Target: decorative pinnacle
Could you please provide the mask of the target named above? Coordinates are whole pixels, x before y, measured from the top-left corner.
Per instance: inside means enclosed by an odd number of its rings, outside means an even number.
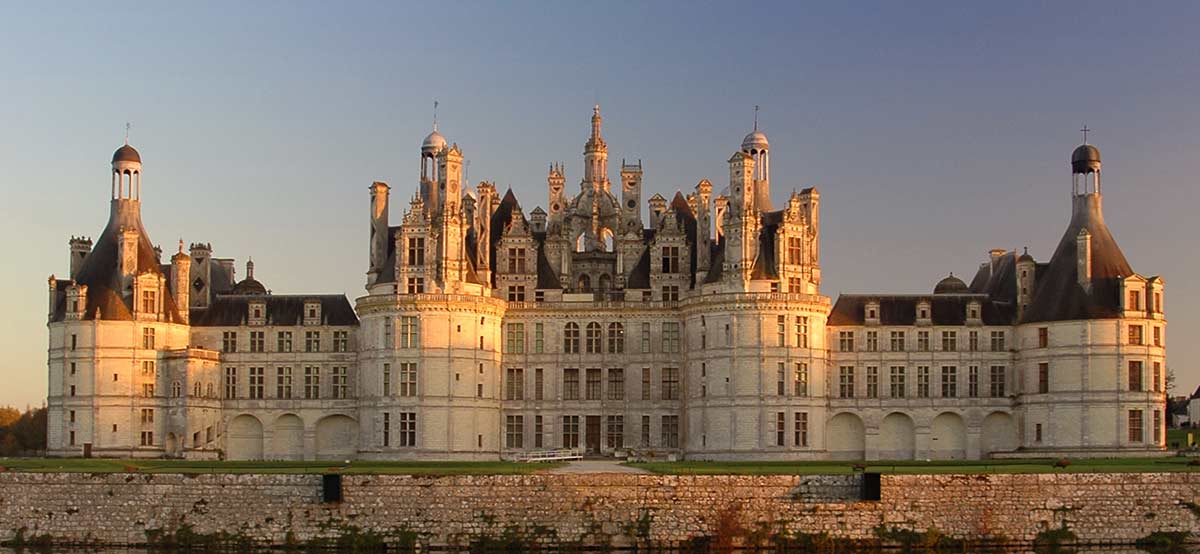
[[[180,238],[178,244],[178,253],[183,253],[183,246],[184,244],[182,238]]]

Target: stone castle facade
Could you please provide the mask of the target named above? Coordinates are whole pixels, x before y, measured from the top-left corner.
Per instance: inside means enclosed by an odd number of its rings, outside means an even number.
[[[252,261],[236,280],[233,260],[217,258],[208,243],[181,244],[166,264],[140,223],[141,157],[128,143],[113,154],[111,218],[98,239],[71,238],[69,279],[49,278],[49,448],[52,455],[277,459],[495,459],[538,450],[575,447],[603,456],[634,450],[699,459],[937,459],[1048,455],[1157,455],[1165,446],[1165,356],[1164,281],[1134,273],[1103,221],[1099,150],[1085,143],[1072,153],[1072,218],[1049,262],[1011,251],[993,250],[968,284],[951,274],[926,295],[843,295],[835,302],[820,293],[820,196],[813,187],[792,193],[783,207],[771,206],[770,142],[756,127],[728,160],[729,180],[719,193],[704,179],[688,195],[652,196],[643,218],[643,165],[621,162],[619,190],[613,191],[599,107],[594,109],[578,193],[568,194],[564,164],[551,164],[547,178],[549,210],[525,212],[511,191],[501,196],[491,182],[465,189],[462,150],[435,130],[421,144],[419,180],[403,210],[392,210],[391,187],[379,181],[370,186],[370,234],[366,292],[352,307],[344,295],[276,295],[255,279]]]

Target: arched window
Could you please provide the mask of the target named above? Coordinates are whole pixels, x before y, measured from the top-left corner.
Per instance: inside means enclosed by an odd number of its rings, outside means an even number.
[[[577,287],[577,292],[591,292],[591,288],[590,277],[585,274],[579,276]]]
[[[586,328],[586,353],[603,353],[602,344],[602,329],[600,324],[596,322],[589,322]]]
[[[200,398],[202,395],[202,384],[199,382],[194,383],[192,396],[195,398]]]
[[[619,354],[624,352],[625,339],[624,334],[624,329],[622,324],[618,322],[608,324],[608,353],[613,354]]]
[[[614,252],[614,234],[612,230],[604,227],[601,231],[600,239],[606,252]]]
[[[206,389],[206,398],[215,398],[215,391],[213,383],[208,383]]]
[[[172,384],[172,397],[178,398],[182,396],[182,384],[178,381],[174,381]]]
[[[609,291],[611,287],[611,277],[607,274],[603,274],[599,277],[598,284],[598,288],[599,292],[604,293]]]
[[[564,353],[579,353],[580,349],[580,333],[578,324],[574,322],[570,322],[565,325],[563,338],[564,342]]]

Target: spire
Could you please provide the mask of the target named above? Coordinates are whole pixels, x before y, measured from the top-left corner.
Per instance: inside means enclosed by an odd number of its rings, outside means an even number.
[[[1088,144],[1088,140],[1087,136],[1089,131],[1091,131],[1092,130],[1088,128],[1086,124],[1084,124],[1082,128],[1079,130],[1082,132],[1083,136],[1083,144],[1086,145]]]
[[[594,106],[593,115],[591,119],[592,127],[592,133],[591,138],[595,140],[597,139],[601,139],[601,125],[602,119],[600,113],[600,108],[597,102]]]
[[[129,136],[131,125],[129,122],[126,122],[125,127],[125,145],[129,145]]]
[[[760,108],[759,105],[755,105],[754,108],[754,119],[753,130],[757,132],[758,114]]]
[[[246,272],[247,274],[246,279],[254,279],[254,264],[252,258],[248,258],[246,266]]]
[[[435,98],[433,106],[433,117],[432,128],[433,132],[437,132],[437,110],[439,102]]]

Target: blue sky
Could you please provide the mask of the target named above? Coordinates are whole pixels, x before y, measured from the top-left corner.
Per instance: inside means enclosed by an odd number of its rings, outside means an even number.
[[[706,177],[720,188],[728,180],[725,162],[751,126],[754,104],[772,144],[772,193],[778,203],[794,188],[817,186],[822,194],[823,292],[924,292],[948,272],[970,276],[990,248],[1028,248],[1040,260],[1047,259],[1069,220],[1069,155],[1085,122],[1103,153],[1107,221],[1136,271],[1166,276],[1169,356],[1182,390],[1196,387],[1200,293],[1192,277],[1200,268],[1189,241],[1200,235],[1193,209],[1199,199],[1194,160],[1200,146],[1200,39],[1194,29],[1200,5],[1186,2],[834,3],[827,5],[634,2],[347,4],[293,2],[62,4],[11,4],[0,22],[0,161],[5,169],[1,225],[8,262],[0,270],[1,403],[41,403],[46,390],[45,278],[66,273],[69,235],[98,235],[107,217],[108,159],[132,121],[131,140],[144,159],[144,220],[154,242],[171,249],[177,240],[212,242],[218,256],[256,259],[256,276],[277,292],[361,292],[366,268],[367,184],[387,180],[397,201],[411,197],[418,173],[418,151],[437,98],[441,131],[464,150],[472,181],[487,179],[516,191],[526,211],[544,204],[547,163],[565,161],[569,191],[577,185],[592,103],[601,103],[613,169],[621,158],[644,160],[647,190],[667,196]]]

